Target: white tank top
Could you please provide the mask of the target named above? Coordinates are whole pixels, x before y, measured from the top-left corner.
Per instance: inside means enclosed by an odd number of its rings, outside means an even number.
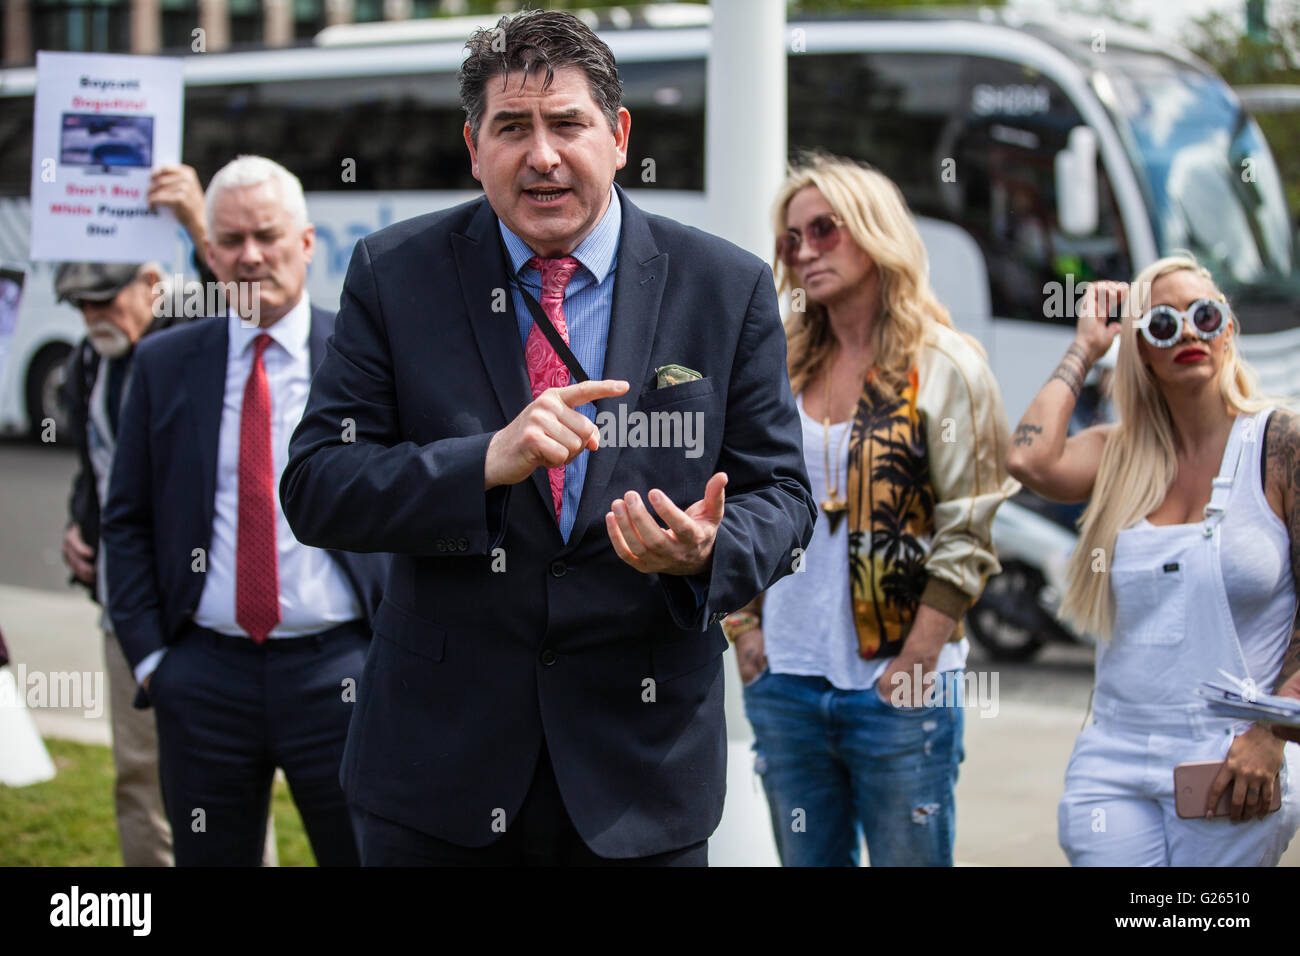
[[[771,672],[823,677],[840,690],[870,690],[894,658],[863,660],[858,653],[858,641],[849,586],[848,521],[841,522],[835,532],[831,532],[826,514],[819,508],[812,540],[803,555],[800,571],[781,578],[766,591],[763,607],[763,627],[766,655]],[[803,407],[802,394],[796,400],[802,422],[805,463],[815,498],[819,500],[826,495],[826,457],[837,455],[831,466],[836,471],[839,490],[848,487],[849,421],[829,426],[829,450],[824,425],[809,416]],[[964,639],[943,644],[937,663],[937,671],[964,669],[970,644]]]

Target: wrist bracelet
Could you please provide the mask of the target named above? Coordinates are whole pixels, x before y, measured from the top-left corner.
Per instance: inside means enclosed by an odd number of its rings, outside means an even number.
[[[736,611],[724,618],[721,623],[723,631],[728,640],[734,643],[738,636],[748,631],[759,627],[761,622],[758,616],[751,612],[745,611]]]

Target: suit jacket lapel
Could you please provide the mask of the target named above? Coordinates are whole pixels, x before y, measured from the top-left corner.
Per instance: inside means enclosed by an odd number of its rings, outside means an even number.
[[[609,334],[602,378],[627,380],[630,390],[622,397],[599,399],[596,404],[597,419],[606,410],[617,418],[618,406],[623,403],[634,409],[646,377],[669,265],[669,256],[657,248],[645,215],[633,205],[620,188],[616,187],[621,204],[622,224],[614,286]],[[608,487],[620,450],[619,446],[607,446],[590,455],[576,522],[568,543],[573,546],[581,539],[588,525],[599,516],[601,521],[614,495],[621,495],[626,489]]]
[[[205,541],[209,540],[214,516],[216,477],[221,420],[224,402],[229,339],[228,319],[223,316],[199,320],[203,325],[203,334],[196,337],[188,366],[181,373],[189,377],[189,386],[185,391],[194,414],[199,450],[201,478],[203,482],[203,533]]]
[[[532,398],[512,297],[508,292],[507,270],[496,216],[487,200],[483,199],[465,234],[455,233],[451,237],[466,313],[505,422],[510,422],[531,402]],[[555,510],[545,469],[538,468],[531,474],[531,481],[549,514]],[[494,311],[492,306],[504,296],[505,312]]]

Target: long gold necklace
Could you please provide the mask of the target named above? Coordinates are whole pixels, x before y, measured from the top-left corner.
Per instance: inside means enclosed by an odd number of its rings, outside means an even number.
[[[852,428],[852,420],[850,419],[837,445],[835,461],[834,484],[832,485],[832,471],[829,447],[831,398],[831,368],[828,367],[826,376],[825,405],[823,418],[825,477],[827,496],[821,503],[821,508],[827,517],[831,533],[835,533],[839,525],[847,513],[847,502],[839,497],[839,473],[838,464],[845,439]]]

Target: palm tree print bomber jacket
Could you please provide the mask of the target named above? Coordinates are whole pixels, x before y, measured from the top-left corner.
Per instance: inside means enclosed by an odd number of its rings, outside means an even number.
[[[897,655],[920,605],[929,604],[959,622],[951,640],[962,639],[961,619],[980,594],[987,577],[1000,571],[992,543],[992,521],[998,505],[1020,488],[1005,468],[1009,431],[999,389],[980,348],[957,331],[933,323],[906,388],[895,398],[868,377],[854,415],[848,454],[848,537],[851,598],[861,657],[868,659]]]

